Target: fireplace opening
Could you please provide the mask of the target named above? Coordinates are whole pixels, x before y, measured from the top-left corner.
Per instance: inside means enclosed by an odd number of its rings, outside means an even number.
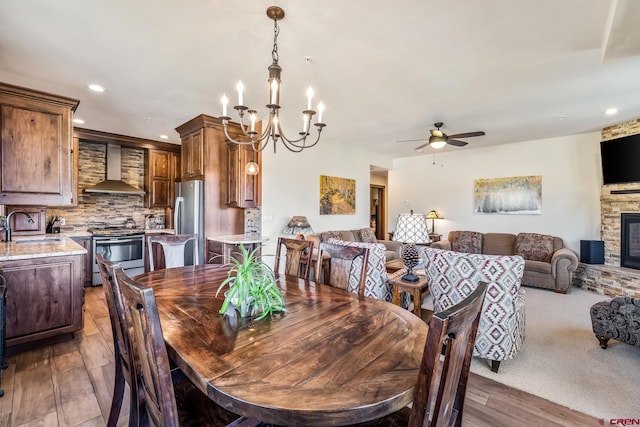
[[[621,253],[620,259],[621,267],[640,269],[640,213],[623,213],[621,216]]]

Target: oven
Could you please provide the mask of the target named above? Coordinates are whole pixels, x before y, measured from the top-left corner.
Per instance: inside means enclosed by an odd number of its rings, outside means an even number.
[[[132,276],[144,273],[145,251],[145,236],[144,232],[133,232],[132,230],[120,232],[111,229],[109,232],[102,233],[98,231],[93,231],[93,237],[92,241],[94,258],[93,263],[93,270],[92,285],[96,286],[101,284],[101,278],[98,265],[95,259],[95,254],[101,254],[105,260],[118,264],[124,270],[127,275]]]

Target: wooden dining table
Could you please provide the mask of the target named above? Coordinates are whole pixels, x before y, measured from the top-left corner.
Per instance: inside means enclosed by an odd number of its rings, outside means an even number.
[[[233,316],[221,316],[219,311],[223,301],[223,291],[216,295],[221,282],[227,277],[227,270],[213,265],[204,265],[158,270],[134,277],[137,282],[153,288],[169,356],[202,392],[214,401],[233,412],[274,424],[315,426],[346,425],[378,418],[401,409],[412,401],[427,333],[427,324],[410,312],[390,303],[357,295],[343,290],[288,276],[278,276],[278,284],[285,300],[286,313],[257,321],[245,321]]]

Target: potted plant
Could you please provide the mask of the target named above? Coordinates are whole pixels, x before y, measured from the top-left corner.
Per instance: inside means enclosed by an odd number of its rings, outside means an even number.
[[[228,277],[223,281],[216,295],[226,288],[224,301],[219,313],[225,315],[230,310],[237,310],[242,318],[254,317],[258,320],[279,312],[285,312],[284,299],[276,283],[275,274],[271,268],[258,259],[257,255],[258,247],[250,251],[243,245],[239,245],[241,255],[239,259],[232,258],[232,265],[228,273]]]

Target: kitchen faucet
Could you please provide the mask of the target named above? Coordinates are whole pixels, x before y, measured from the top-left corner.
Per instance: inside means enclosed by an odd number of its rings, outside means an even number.
[[[11,217],[15,214],[20,213],[26,215],[30,224],[34,224],[34,221],[30,215],[26,212],[22,211],[12,211],[6,216],[5,225],[5,241],[10,243],[11,239],[11,228],[10,223]]]

